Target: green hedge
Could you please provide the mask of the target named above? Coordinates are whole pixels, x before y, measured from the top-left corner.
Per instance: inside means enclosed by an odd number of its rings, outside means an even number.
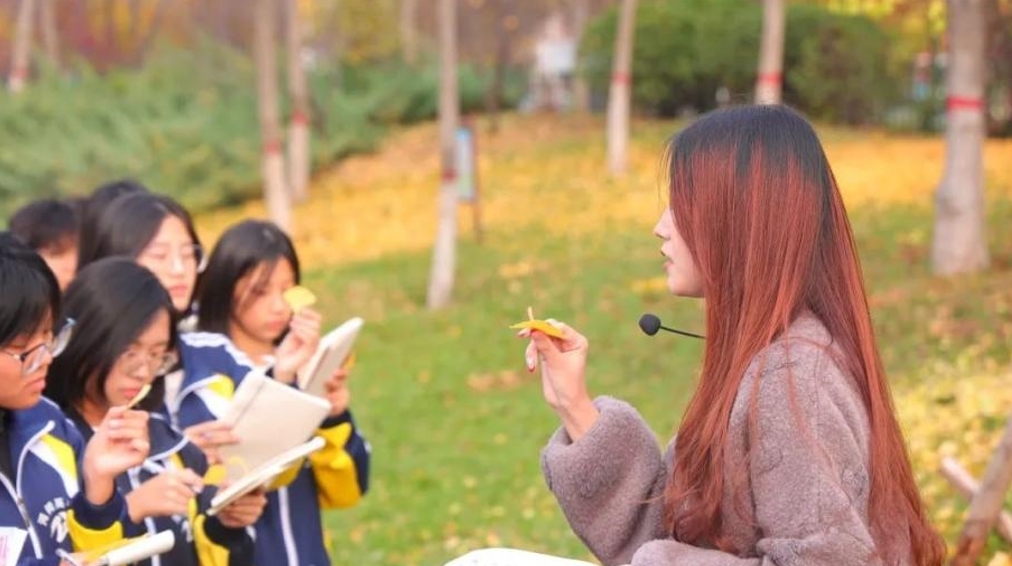
[[[648,0],[639,4],[636,23],[633,69],[634,100],[641,112],[674,115],[684,106],[703,111],[716,106],[716,92],[721,86],[728,88],[734,102],[747,102],[752,100],[757,64],[762,15],[760,3],[744,0]],[[887,103],[894,99],[900,82],[890,67],[889,38],[874,22],[864,17],[834,13],[818,6],[794,5],[788,6],[785,42],[784,100],[819,119],[861,124],[878,119]],[[603,92],[608,88],[618,11],[614,7],[591,23],[581,46],[581,69],[594,89]]]
[[[196,211],[260,196],[260,143],[253,68],[248,56],[208,42],[192,50],[159,49],[141,70],[115,70],[99,76],[86,67],[77,67],[72,77],[43,76],[19,96],[0,95],[0,213],[6,213],[32,197],[86,193],[100,183],[114,178],[135,177],[153,188],[171,194]],[[411,69],[400,65],[359,69],[324,69],[310,75],[314,118],[313,163],[318,168],[346,155],[373,150],[388,125],[432,118],[436,113],[436,68]],[[467,110],[480,109],[485,79],[469,67],[460,68],[462,106]],[[515,83],[510,101],[516,100]]]

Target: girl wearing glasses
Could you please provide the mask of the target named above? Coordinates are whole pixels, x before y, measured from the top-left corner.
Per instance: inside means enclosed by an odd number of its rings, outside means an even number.
[[[150,271],[125,258],[109,258],[93,263],[81,270],[65,295],[64,313],[77,321],[77,331],[61,357],[51,366],[47,393],[69,416],[86,439],[111,407],[130,403],[149,386],[149,392],[137,406],[150,412],[162,405],[163,374],[175,365],[174,343],[178,339],[172,319],[173,307],[169,296]],[[266,500],[262,493],[247,494],[212,518],[201,514],[209,504],[213,489],[205,489],[202,478],[208,467],[204,454],[171,426],[163,415],[153,412],[150,421],[151,455],[140,465],[117,477],[117,486],[125,495],[131,522],[151,534],[168,529],[176,532],[176,547],[150,564],[194,565],[199,564],[252,564],[252,544],[243,528],[253,524],[260,515]]]
[[[5,548],[4,558],[12,557],[18,566],[45,566],[66,565],[60,557],[72,550],[92,550],[130,535],[126,504],[115,487],[115,477],[143,461],[148,454],[147,413],[114,406],[95,425],[95,430],[87,447],[75,427],[69,423],[56,405],[42,397],[50,364],[68,342],[72,325],[66,322],[53,334],[54,320],[60,309],[60,293],[55,277],[40,256],[7,233],[0,233],[0,528],[0,540]]]
[[[200,313],[198,328],[210,332],[227,334],[240,351],[236,355],[251,365],[262,367],[269,365],[284,336],[304,331],[305,308],[295,317],[282,294],[300,281],[299,263],[292,243],[284,232],[270,222],[248,220],[235,225],[223,234],[211,255],[197,295],[206,307]],[[268,507],[257,525],[256,563],[293,566],[330,563],[324,543],[320,509],[346,508],[356,504],[367,489],[370,457],[368,445],[359,433],[349,410],[349,394],[346,382],[347,373],[341,370],[327,383],[332,411],[316,433],[327,441],[325,448],[309,457],[308,462],[290,484],[270,493]],[[215,411],[228,399],[215,400],[215,392],[232,392],[235,384],[192,380],[188,374],[180,399],[179,420],[190,424],[216,418]],[[276,379],[285,380],[284,376],[275,374]],[[287,381],[294,381],[294,374]]]
[[[93,261],[112,256],[124,256],[147,268],[158,280],[169,294],[177,321],[192,319],[195,307],[191,308],[194,289],[205,260],[192,220],[187,210],[170,198],[150,193],[137,183],[107,185],[95,193],[92,215],[97,217],[97,222],[82,224],[80,270]],[[184,431],[188,438],[202,449],[214,460],[217,447],[235,440],[228,427],[215,421],[200,424]],[[165,407],[155,408],[170,416],[168,411],[179,391],[185,368],[178,365],[163,379]],[[244,376],[248,369],[235,365],[224,367],[216,365],[207,371]],[[180,352],[191,347],[189,341],[181,340],[175,345]],[[195,322],[178,324],[181,333],[191,329]],[[191,356],[182,355],[183,362]]]
[[[100,214],[97,222],[81,229],[90,232],[88,250],[82,249],[79,269],[96,260],[111,256],[128,256],[151,271],[169,293],[175,311],[184,316],[190,313],[193,292],[205,258],[189,212],[169,197],[139,191],[121,195],[112,200]]]

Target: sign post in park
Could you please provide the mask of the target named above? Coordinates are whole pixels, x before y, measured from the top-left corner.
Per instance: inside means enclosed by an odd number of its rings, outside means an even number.
[[[473,227],[476,239],[480,243],[482,239],[482,228],[481,224],[479,190],[477,167],[477,145],[475,136],[469,120],[465,119],[457,130],[456,135],[456,164],[458,196],[459,201],[470,205],[472,209]]]

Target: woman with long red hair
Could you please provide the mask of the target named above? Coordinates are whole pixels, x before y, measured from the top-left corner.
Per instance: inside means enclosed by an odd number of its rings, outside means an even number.
[[[667,148],[671,201],[653,231],[662,242],[668,288],[673,295],[705,299],[706,346],[699,382],[675,437],[662,453],[651,431],[631,405],[606,396],[591,400],[584,378],[589,341],[577,331],[560,322],[561,339],[526,329],[528,370],[540,361],[544,395],[563,423],[541,455],[546,479],[576,534],[604,564],[641,566],[862,565],[939,565],[944,559],[945,545],[927,522],[875,340],[855,244],[840,194],[815,130],[799,115],[783,106],[750,106],[717,111],[700,118],[676,136]]]

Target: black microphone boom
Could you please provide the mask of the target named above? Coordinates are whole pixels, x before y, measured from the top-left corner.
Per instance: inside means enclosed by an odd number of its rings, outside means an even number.
[[[659,330],[663,330],[685,336],[701,339],[705,339],[705,336],[684,331],[664,326],[656,315],[649,313],[644,313],[639,320],[639,326],[644,333],[651,336],[655,335]]]

